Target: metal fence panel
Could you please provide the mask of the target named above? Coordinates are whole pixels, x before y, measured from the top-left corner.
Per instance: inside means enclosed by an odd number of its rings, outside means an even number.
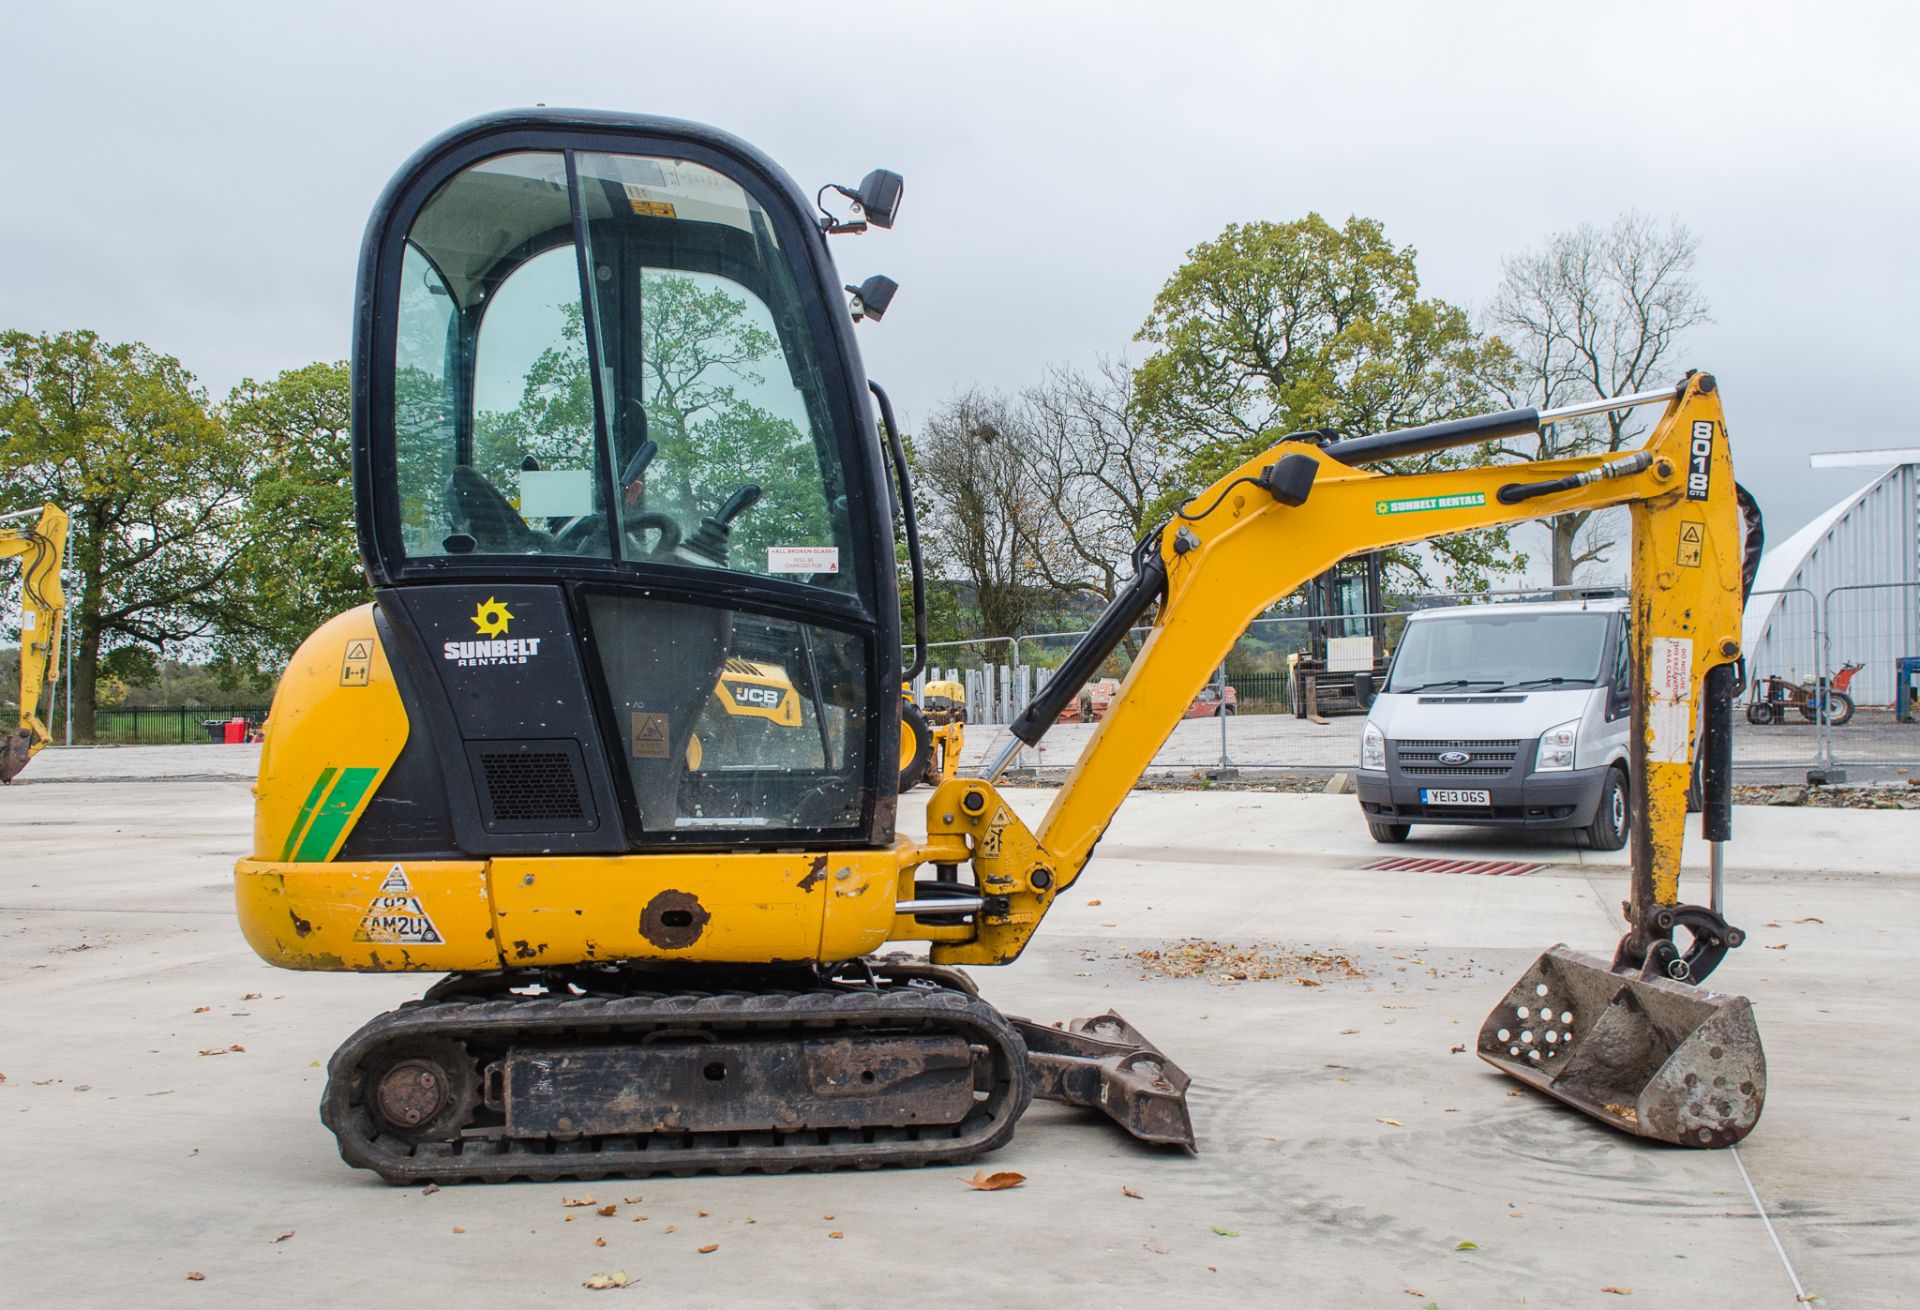
[[[1845,683],[1844,691],[1854,704],[1851,716],[1837,699],[1827,702],[1832,721],[1826,728],[1830,761],[1843,765],[1911,765],[1920,762],[1920,716],[1913,712],[1913,689],[1920,676],[1920,585],[1901,583],[1840,585],[1829,590],[1825,595],[1822,660],[1818,672],[1839,688],[1846,668],[1858,666]]]
[[[214,739],[206,725],[210,722],[222,723],[234,718],[246,719],[251,728],[257,728],[267,715],[267,708],[260,706],[197,707],[191,706],[157,707],[117,706],[96,709],[94,742],[98,744],[182,744],[211,743]]]

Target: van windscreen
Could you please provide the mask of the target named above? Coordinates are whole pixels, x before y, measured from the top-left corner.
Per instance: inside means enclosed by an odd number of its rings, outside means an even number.
[[[1604,664],[1609,617],[1608,612],[1489,611],[1409,622],[1395,657],[1385,692],[1400,693],[1449,688],[1488,690],[1598,684]]]

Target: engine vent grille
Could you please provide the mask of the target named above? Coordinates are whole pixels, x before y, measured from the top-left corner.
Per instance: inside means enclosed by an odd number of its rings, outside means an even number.
[[[468,743],[468,747],[482,795],[485,823],[490,830],[508,832],[589,830],[598,825],[585,785],[578,745],[570,741]]]

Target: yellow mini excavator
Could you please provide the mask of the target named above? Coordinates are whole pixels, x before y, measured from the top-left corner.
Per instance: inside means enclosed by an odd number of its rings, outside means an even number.
[[[69,515],[50,504],[0,516],[0,559],[17,557],[23,560],[21,633],[17,721],[0,739],[0,783],[9,783],[50,740],[51,699],[58,679],[64,629],[65,602],[60,574],[69,530]]]
[[[346,1160],[398,1183],[958,1162],[1005,1144],[1033,1096],[1100,1109],[1144,1141],[1193,1146],[1184,1072],[1115,1013],[1056,1027],[1001,1014],[957,966],[1011,963],[1085,867],[1114,812],[1252,617],[1355,552],[1575,509],[1626,504],[1633,520],[1633,816],[1630,929],[1609,957],[1550,949],[1490,1015],[1477,1049],[1502,1070],[1623,1131],[1693,1146],[1735,1142],[1759,1116],[1765,1071],[1748,1001],[1700,985],[1739,935],[1712,906],[1679,902],[1680,849],[1697,738],[1715,871],[1728,826],[1731,687],[1759,526],[1735,488],[1719,395],[1710,375],[1591,408],[1658,407],[1661,415],[1642,449],[1534,464],[1399,475],[1375,467],[1412,454],[1528,433],[1572,411],[1522,410],[1333,442],[1278,439],[1138,543],[1132,580],[1025,711],[980,777],[948,777],[930,792],[924,839],[897,833],[902,687],[924,664],[923,586],[906,467],[884,395],[865,380],[852,324],[884,314],[895,287],[881,276],[843,290],[828,241],[894,221],[903,185],[885,169],[808,199],[771,161],[725,133],[668,119],[540,109],[477,119],[432,142],[403,167],[377,204],[363,246],[352,366],[357,530],[376,600],[328,622],[301,646],[278,688],[262,754],[252,853],[236,867],[238,917],[254,950],[287,969],[437,972],[423,998],[370,1020],[332,1055],[321,1111]],[[994,785],[1019,743],[1035,744],[1132,626],[1152,630],[1046,818],[1029,828]],[[809,732],[727,733],[718,696],[732,661],[784,671]],[[901,668],[895,514],[912,564],[916,659]]]

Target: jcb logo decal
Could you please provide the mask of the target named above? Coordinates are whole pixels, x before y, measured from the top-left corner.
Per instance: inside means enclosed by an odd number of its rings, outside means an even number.
[[[738,705],[772,709],[778,707],[783,695],[778,689],[752,685],[741,685],[737,684],[732,687],[734,699]]]
[[[1698,421],[1693,426],[1690,444],[1687,495],[1688,500],[1705,500],[1709,499],[1714,427],[1711,421]]]

